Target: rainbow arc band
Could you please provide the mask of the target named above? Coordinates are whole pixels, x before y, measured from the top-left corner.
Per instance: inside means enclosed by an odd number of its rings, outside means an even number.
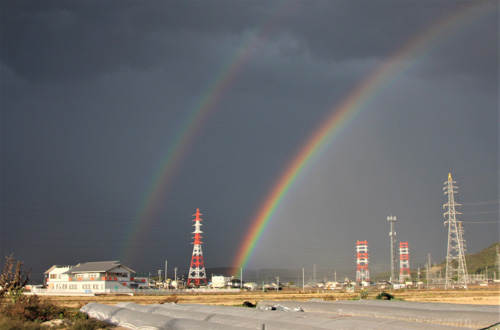
[[[385,61],[371,74],[367,77],[337,106],[333,107],[328,116],[301,147],[275,183],[259,208],[250,225],[233,261],[234,277],[241,268],[246,268],[263,232],[282,201],[297,180],[306,170],[335,139],[362,110],[396,80],[421,61],[431,52],[472,24],[489,15],[498,14],[498,7],[493,3],[480,2],[465,5],[458,10],[446,16],[434,25],[410,41]]]

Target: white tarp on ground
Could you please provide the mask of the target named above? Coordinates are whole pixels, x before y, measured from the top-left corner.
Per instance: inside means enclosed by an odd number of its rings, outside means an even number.
[[[434,303],[427,303],[396,301],[374,300],[360,300],[358,301],[341,301],[335,302],[313,301],[302,302],[290,301],[260,301],[257,307],[262,308],[279,304],[286,307],[300,307],[306,312],[320,312],[341,315],[362,316],[376,318],[383,318],[420,323],[475,328],[482,328],[489,327],[500,322],[500,311],[498,306],[484,305],[465,305]]]
[[[239,329],[361,329],[464,329],[456,327],[457,323],[474,328],[485,327],[499,322],[498,306],[461,305],[363,300],[359,301],[326,302],[318,301],[301,302],[295,301],[280,302],[276,301],[260,301],[257,309],[240,307],[213,306],[190,304],[139,305],[132,303],[120,303],[114,306],[92,303],[86,305],[81,310],[90,316],[109,323],[132,329]],[[304,310],[300,312],[264,309],[270,306],[284,306],[280,309]],[[450,325],[450,316],[457,318],[454,325]],[[412,312],[414,317],[410,318]]]

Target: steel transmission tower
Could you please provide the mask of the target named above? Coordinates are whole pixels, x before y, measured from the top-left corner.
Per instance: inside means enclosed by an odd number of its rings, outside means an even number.
[[[411,281],[411,273],[409,263],[409,251],[408,242],[401,242],[399,243],[400,265],[400,277],[399,279],[401,283],[404,283],[406,280]]]
[[[390,230],[389,234],[391,243],[391,271],[390,280],[394,282],[397,278],[396,273],[397,268],[396,249],[396,233],[394,229],[394,224],[396,220],[396,217],[391,215],[391,216],[387,217],[387,221],[389,221],[390,225]]]
[[[203,281],[206,285],[207,283],[206,273],[204,264],[203,253],[201,247],[202,242],[201,241],[202,236],[200,235],[204,232],[201,231],[201,223],[202,219],[200,217],[201,214],[197,208],[196,214],[193,215],[197,217],[192,221],[195,221],[194,228],[195,226],[194,237],[194,243],[193,252],[191,260],[190,270],[189,271],[187,284],[199,286]]]
[[[356,247],[357,257],[356,261],[357,265],[356,282],[370,281],[370,277],[368,267],[368,247],[366,239],[365,241],[357,241]]]
[[[457,284],[465,288],[467,288],[468,275],[465,258],[465,242],[463,238],[463,229],[461,221],[456,221],[456,215],[462,213],[455,211],[455,206],[460,206],[454,200],[455,189],[457,189],[457,187],[453,185],[457,182],[453,181],[450,172],[448,178],[443,189],[445,195],[448,195],[448,202],[443,205],[443,209],[447,209],[443,216],[448,219],[444,223],[445,227],[448,223],[448,239],[446,265],[445,288],[446,289],[453,284]]]

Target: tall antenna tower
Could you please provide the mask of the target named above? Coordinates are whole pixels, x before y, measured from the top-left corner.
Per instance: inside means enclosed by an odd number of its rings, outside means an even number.
[[[401,283],[404,283],[406,279],[411,280],[410,268],[409,263],[409,251],[408,242],[401,242],[399,243],[400,265],[400,275],[399,279]]]
[[[468,275],[465,258],[465,242],[463,238],[463,229],[461,221],[456,221],[456,215],[461,213],[456,211],[455,206],[461,205],[454,202],[454,194],[457,193],[455,183],[452,179],[451,173],[449,173],[448,178],[443,189],[445,195],[448,195],[448,202],[443,205],[443,209],[447,208],[447,211],[442,215],[446,218],[449,219],[444,222],[445,227],[448,223],[448,240],[446,264],[445,289],[454,284],[460,285],[467,289]]]
[[[391,215],[391,216],[387,217],[387,221],[389,221],[390,225],[390,230],[389,234],[391,243],[391,271],[390,280],[392,281],[396,280],[397,276],[396,275],[397,264],[396,253],[396,233],[394,229],[394,225],[396,220],[396,217]]]
[[[356,280],[357,282],[368,281],[370,280],[370,277],[368,267],[368,247],[366,239],[365,241],[357,241],[356,247],[357,257],[357,267]]]
[[[187,284],[192,285],[199,286],[203,281],[206,285],[207,283],[206,273],[205,269],[203,255],[201,247],[202,242],[201,241],[202,236],[200,235],[204,232],[201,231],[201,223],[202,219],[200,217],[201,214],[197,208],[196,214],[192,215],[197,217],[192,221],[195,221],[194,228],[195,226],[194,236],[193,238],[194,240],[192,244],[194,244],[190,267]]]

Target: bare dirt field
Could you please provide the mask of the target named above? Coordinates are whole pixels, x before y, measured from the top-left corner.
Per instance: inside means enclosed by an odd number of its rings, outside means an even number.
[[[359,293],[336,292],[318,290],[311,292],[290,291],[286,290],[278,292],[260,292],[220,293],[195,293],[155,295],[142,295],[138,294],[134,296],[120,295],[110,295],[90,297],[41,296],[40,298],[60,306],[79,308],[90,302],[96,302],[104,304],[114,305],[120,302],[133,302],[139,304],[152,304],[169,302],[173,300],[181,304],[191,304],[224,305],[232,306],[241,305],[246,301],[255,303],[261,300],[289,300],[306,301],[312,299],[320,299],[333,301],[340,300],[359,299]],[[443,290],[439,289],[421,290],[406,290],[396,291],[386,290],[398,299],[408,301],[430,302],[464,304],[500,305],[500,286],[494,286],[473,288],[466,290]],[[368,299],[374,299],[381,291],[373,287],[368,296]]]

